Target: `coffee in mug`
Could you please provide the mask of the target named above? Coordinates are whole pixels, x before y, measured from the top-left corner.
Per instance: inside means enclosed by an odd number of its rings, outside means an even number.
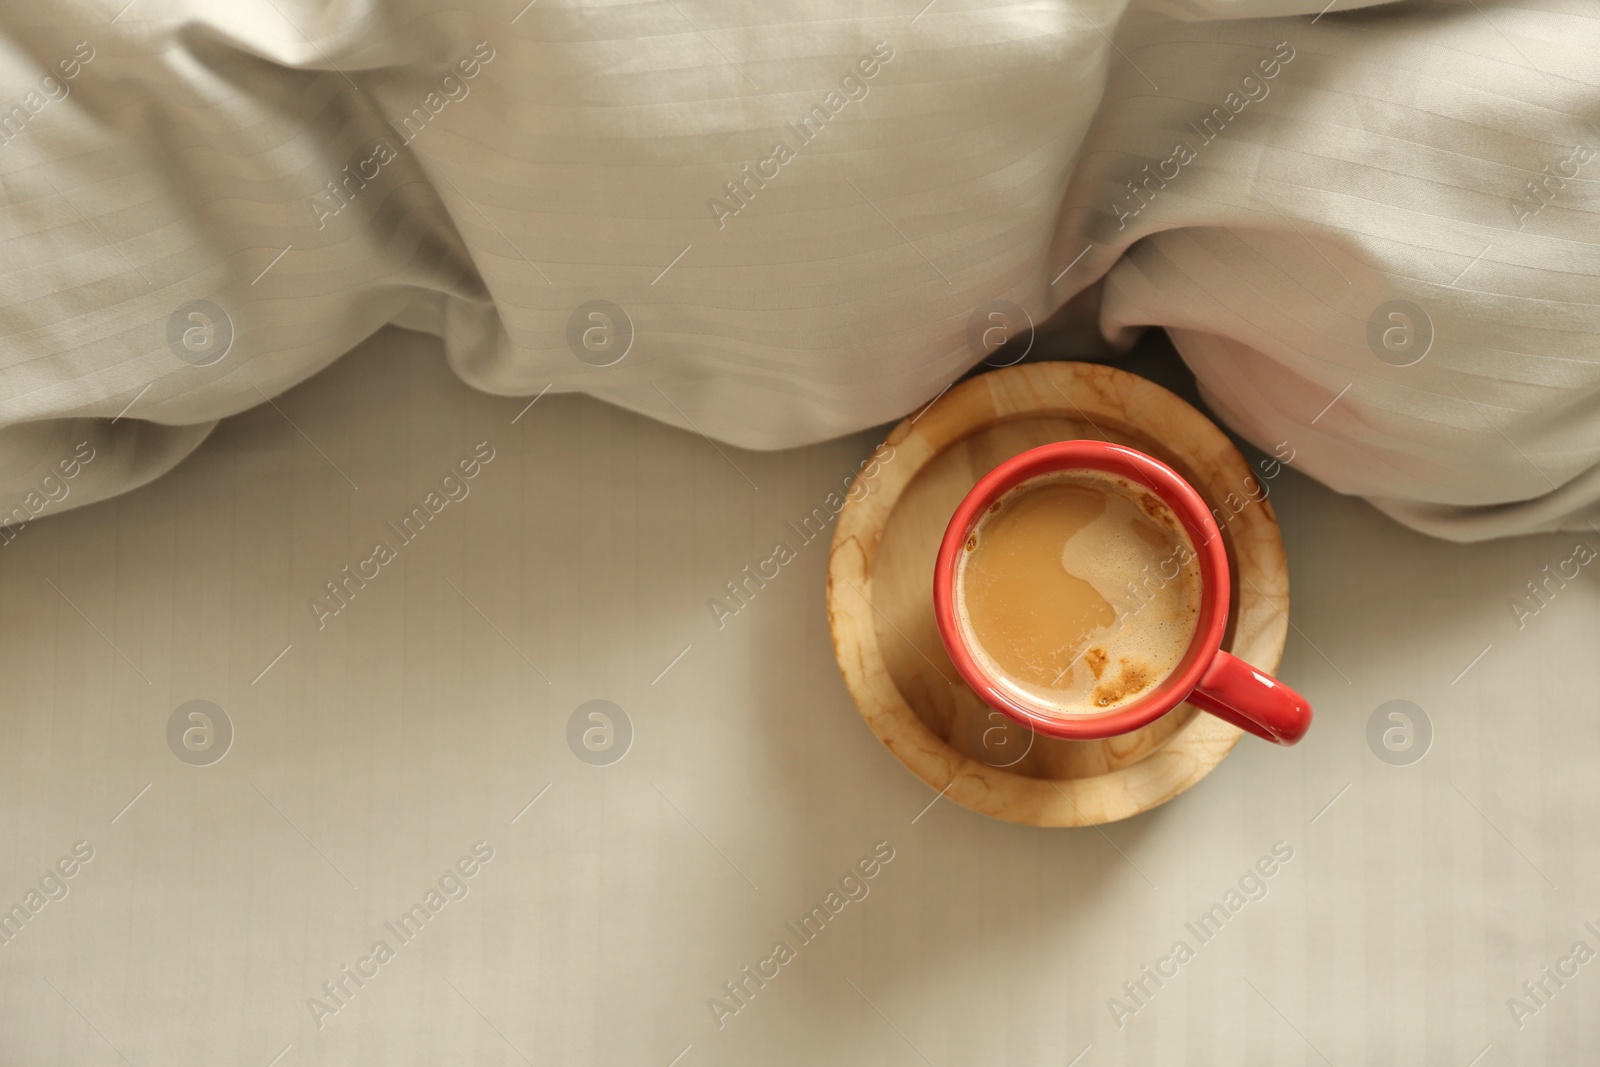
[[[953,512],[935,558],[932,595],[939,638],[961,678],[984,704],[1036,732],[1061,740],[1090,741],[1130,734],[1185,704],[1276,744],[1293,745],[1305,735],[1313,717],[1309,702],[1287,685],[1222,647],[1230,625],[1231,567],[1223,534],[1204,498],[1177,472],[1153,456],[1107,441],[1056,441],[1015,455],[981,477]]]
[[[992,503],[968,534],[955,571],[956,617],[977,658],[998,683],[1065,716],[1103,714],[1148,694],[1179,667],[1194,640],[1200,620],[1203,584],[1198,556],[1182,521],[1157,493],[1118,473],[1091,469],[1052,471],[1012,487]]]

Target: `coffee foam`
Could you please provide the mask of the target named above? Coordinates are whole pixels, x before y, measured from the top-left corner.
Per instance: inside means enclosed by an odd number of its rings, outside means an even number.
[[[1202,591],[1198,560],[1187,531],[1172,510],[1147,488],[1110,472],[1077,470],[1049,473],[1016,486],[991,505],[969,536],[955,573],[958,622],[983,667],[1006,689],[1064,715],[1101,715],[1136,700],[1168,676],[1180,664],[1196,633]],[[1071,598],[1090,624],[1070,643],[1050,628],[1051,603],[999,604],[991,597],[983,609],[989,615],[975,628],[968,602],[969,565],[974,559],[993,568],[978,547],[999,544],[998,552],[1046,546],[1054,556],[1054,531],[1036,528],[1018,537],[1019,522],[1047,500],[1040,496],[1017,512],[1015,506],[1035,491],[1055,486],[1078,491],[1071,506],[1088,520],[1060,530],[1059,574],[1049,574],[1055,559],[1026,555],[1030,565],[1037,561],[1038,590],[1021,590],[1030,595],[1059,586],[1063,574],[1086,585],[1071,584]],[[992,651],[978,631],[990,627]],[[982,576],[971,592],[977,604]],[[1057,507],[1068,496],[1057,489]],[[1029,620],[1043,619],[1035,632]],[[1101,499],[1104,506],[1089,517]]]

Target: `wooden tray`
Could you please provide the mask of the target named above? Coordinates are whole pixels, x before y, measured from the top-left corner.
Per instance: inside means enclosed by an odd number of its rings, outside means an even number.
[[[895,427],[885,442],[894,448],[863,496],[848,502],[839,515],[829,557],[828,613],[837,661],[867,725],[901,762],[929,786],[973,811],[1009,821],[1042,826],[1088,826],[1131,817],[1170,800],[1209,773],[1237,743],[1242,731],[1186,705],[1131,734],[1093,743],[1040,737],[986,707],[961,680],[940,642],[931,605],[934,558],[948,520],[963,496],[987,471],[1014,454],[1051,441],[1091,437],[1126,444],[1161,459],[1185,477],[1218,512],[1234,577],[1229,624],[1223,647],[1268,672],[1277,668],[1289,627],[1287,566],[1278,525],[1256,474],[1220,429],[1173,393],[1130,373],[1097,364],[1046,362],[1004,368],[965,381]]]

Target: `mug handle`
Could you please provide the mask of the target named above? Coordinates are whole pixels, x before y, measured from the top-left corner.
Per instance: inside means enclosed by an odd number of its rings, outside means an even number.
[[[1285,746],[1299,742],[1311,724],[1312,710],[1305,698],[1282,682],[1258,670],[1244,660],[1219,650],[1194,691],[1186,698],[1187,702],[1263,739]]]

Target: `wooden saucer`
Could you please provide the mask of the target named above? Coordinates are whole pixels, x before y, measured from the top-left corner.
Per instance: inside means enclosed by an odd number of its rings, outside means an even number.
[[[1077,742],[1040,737],[986,707],[960,678],[940,642],[932,606],[932,575],[937,548],[953,510],[981,476],[1008,457],[1044,443],[1077,438],[1102,439],[1135,447],[1166,462],[1190,482],[1212,507],[1224,532],[1233,578],[1229,626],[1223,647],[1267,672],[1277,669],[1288,631],[1288,572],[1279,528],[1261,481],[1222,431],[1176,395],[1139,376],[1098,364],[1045,362],[1003,368],[965,381],[895,427],[886,440],[870,491],[847,503],[839,515],[829,560],[828,603],[835,653],[848,687],[869,727],[900,761],[929,786],[972,811],[1014,822],[1042,826],[1088,826],[1128,818],[1170,800],[1209,773],[1240,739],[1241,731],[1186,704],[1139,731],[1103,741]]]

